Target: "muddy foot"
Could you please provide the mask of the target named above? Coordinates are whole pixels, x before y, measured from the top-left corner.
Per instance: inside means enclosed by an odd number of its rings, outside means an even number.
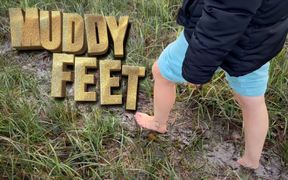
[[[237,160],[237,163],[246,168],[255,170],[256,169],[259,167],[259,161],[257,162],[253,162],[247,158],[243,156],[243,157]]]
[[[166,133],[167,131],[167,125],[165,124],[161,124],[159,121],[155,120],[154,121],[154,116],[150,116],[144,113],[136,112],[136,114],[134,116],[138,125],[143,128],[144,128],[155,131],[161,133]]]

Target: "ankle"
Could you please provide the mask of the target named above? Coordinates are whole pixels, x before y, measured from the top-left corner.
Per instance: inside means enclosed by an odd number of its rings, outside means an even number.
[[[163,121],[159,120],[154,117],[155,125],[156,123],[157,128],[161,129],[165,129],[166,131],[168,124],[167,126],[167,121]]]
[[[158,122],[156,123],[160,125],[161,126],[165,126],[163,125],[167,126],[168,121],[168,117],[166,118],[155,116],[153,116],[153,120],[156,122]]]

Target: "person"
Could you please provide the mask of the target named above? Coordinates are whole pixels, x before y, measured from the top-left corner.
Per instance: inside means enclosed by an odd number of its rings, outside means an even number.
[[[184,0],[177,16],[177,23],[185,27],[177,39],[166,47],[152,67],[152,71],[154,79],[154,116],[150,116],[144,113],[136,112],[134,116],[136,121],[141,127],[161,133],[167,132],[167,123],[169,114],[175,101],[176,93],[176,84],[183,83],[188,83],[194,85],[201,85],[210,81],[215,71],[220,68],[225,71],[226,78],[229,85],[233,90],[235,97],[241,108],[244,122],[245,150],[243,156],[236,162],[245,167],[255,169],[258,167],[263,147],[269,126],[267,109],[264,96],[266,91],[268,81],[269,69],[269,61],[281,51],[285,42],[288,29],[288,0],[244,0],[240,1],[230,0]]]

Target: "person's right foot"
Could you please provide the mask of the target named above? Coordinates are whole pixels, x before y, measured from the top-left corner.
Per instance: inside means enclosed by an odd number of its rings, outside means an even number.
[[[237,163],[241,165],[246,168],[253,169],[255,170],[256,169],[259,167],[259,160],[258,162],[254,162],[250,160],[244,156],[242,157],[241,158],[237,160]]]
[[[155,121],[154,116],[150,116],[144,113],[136,112],[136,114],[134,116],[136,120],[137,124],[143,128],[144,128],[155,131],[161,133],[166,133],[167,131],[167,125],[165,124],[159,124],[161,123],[156,120]]]

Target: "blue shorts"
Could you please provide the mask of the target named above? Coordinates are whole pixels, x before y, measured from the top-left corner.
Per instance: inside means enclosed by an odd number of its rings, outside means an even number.
[[[182,31],[177,39],[173,42],[168,45],[163,51],[157,61],[160,72],[162,76],[166,79],[176,83],[187,83],[187,81],[183,78],[182,73],[182,64],[184,60],[185,54],[188,47],[188,44],[185,38],[183,31]],[[267,88],[269,73],[269,67],[270,63],[268,62],[262,66],[258,69],[250,73],[243,76],[235,77],[231,76],[225,71],[225,75],[229,85],[234,91],[242,96],[263,96],[265,93]],[[223,69],[219,68],[218,71]]]

